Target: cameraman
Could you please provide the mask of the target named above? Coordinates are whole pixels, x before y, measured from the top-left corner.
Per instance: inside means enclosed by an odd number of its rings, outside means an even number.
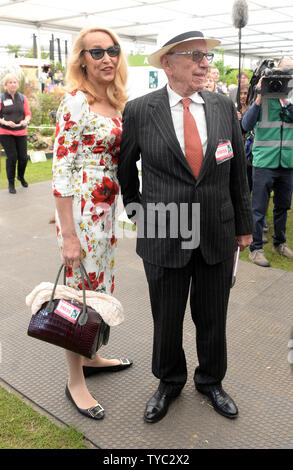
[[[286,232],[287,212],[291,206],[293,183],[293,105],[288,97],[284,99],[270,98],[268,93],[264,98],[261,94],[262,76],[258,82],[256,90],[257,96],[254,102],[245,113],[242,120],[243,131],[249,131],[255,128],[255,138],[253,148],[253,174],[252,205],[254,224],[253,242],[250,246],[249,258],[257,265],[265,267],[271,266],[269,262],[264,256],[262,239],[264,219],[267,209],[271,191],[274,190],[274,218],[273,253],[279,254],[293,260],[293,253],[286,243]],[[280,68],[287,66],[293,68],[293,59],[283,58],[279,64]]]

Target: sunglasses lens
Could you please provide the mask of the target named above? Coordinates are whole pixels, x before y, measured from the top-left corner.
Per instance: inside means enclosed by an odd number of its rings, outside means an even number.
[[[113,46],[108,48],[107,51],[108,55],[111,57],[115,57],[119,55],[120,51],[120,47],[119,45],[115,45]]]
[[[89,51],[93,59],[97,60],[102,58],[104,55],[104,50],[102,49],[92,49]]]

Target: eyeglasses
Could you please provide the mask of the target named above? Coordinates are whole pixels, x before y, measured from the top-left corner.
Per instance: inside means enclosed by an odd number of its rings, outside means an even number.
[[[90,53],[93,59],[98,60],[102,59],[104,56],[105,52],[107,52],[108,56],[113,57],[115,57],[119,55],[120,51],[120,45],[116,44],[117,45],[111,46],[107,49],[97,48],[86,50],[82,50],[81,53],[88,52]]]
[[[212,62],[214,57],[214,53],[210,52],[204,53],[200,51],[196,50],[192,51],[176,52],[175,51],[167,52],[167,55],[188,55],[192,56],[192,60],[195,62],[200,63],[203,59],[205,56],[207,60],[210,64]]]

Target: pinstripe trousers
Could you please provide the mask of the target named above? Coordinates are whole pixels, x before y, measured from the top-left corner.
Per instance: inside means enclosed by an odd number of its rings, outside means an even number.
[[[226,320],[232,273],[233,257],[214,265],[206,265],[199,248],[194,251],[189,263],[181,268],[167,268],[143,262],[148,283],[154,326],[152,368],[153,374],[160,380],[160,384],[175,390],[183,388],[187,379],[187,372],[185,355],[182,342],[183,334],[183,322],[188,296],[190,290],[190,304],[192,318],[196,328],[196,341],[198,361],[199,365],[195,368],[194,381],[198,384],[219,384],[224,378],[227,367],[226,334]]]

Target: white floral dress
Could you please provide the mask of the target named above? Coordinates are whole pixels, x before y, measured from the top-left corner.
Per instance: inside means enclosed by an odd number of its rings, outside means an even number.
[[[76,233],[81,243],[83,254],[83,263],[91,281],[94,290],[111,294],[114,289],[114,252],[116,244],[115,229],[115,210],[119,189],[117,175],[117,167],[120,148],[122,125],[121,119],[109,118],[92,112],[85,96],[80,90],[65,95],[60,104],[57,115],[56,134],[54,146],[53,169],[53,194],[58,197],[64,197],[73,196],[73,211]],[[80,290],[82,286],[79,270],[73,269],[67,269],[67,285]],[[57,240],[60,250],[62,250],[62,233],[58,216],[56,211]]]

